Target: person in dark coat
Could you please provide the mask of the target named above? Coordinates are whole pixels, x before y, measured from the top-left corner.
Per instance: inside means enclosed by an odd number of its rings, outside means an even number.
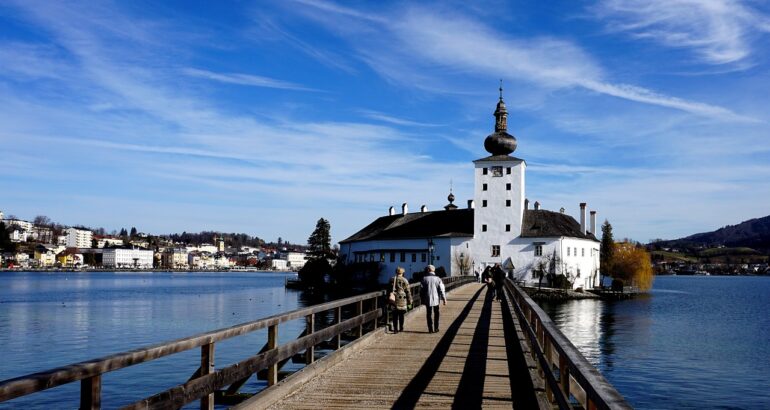
[[[491,270],[492,276],[493,282],[494,280],[495,297],[497,301],[502,301],[503,297],[503,285],[506,275],[502,268],[501,268],[499,264],[495,264]]]

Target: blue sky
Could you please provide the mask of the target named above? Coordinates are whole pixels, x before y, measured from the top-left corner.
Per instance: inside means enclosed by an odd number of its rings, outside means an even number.
[[[435,210],[445,205],[450,183],[461,207],[473,195],[472,160],[486,156],[482,141],[491,132],[499,78],[504,82],[510,132],[518,138],[517,156],[528,161],[527,198],[576,215],[581,201],[613,224],[616,238],[675,238],[770,214],[769,62],[770,6],[760,1],[631,0],[625,1],[354,2],[296,1],[267,2],[61,2],[22,0],[0,2],[0,210],[29,220],[42,213],[61,223],[118,229],[131,226],[155,234],[209,229],[304,243],[319,217],[330,219],[334,241],[341,240],[402,202]]]

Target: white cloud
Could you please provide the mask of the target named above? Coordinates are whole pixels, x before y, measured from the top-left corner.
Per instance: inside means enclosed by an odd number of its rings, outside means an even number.
[[[318,91],[318,90],[289,82],[266,77],[249,74],[237,73],[217,73],[206,70],[191,68],[186,68],[181,71],[187,75],[194,77],[225,83],[250,86],[271,88],[291,90],[308,91]]]
[[[612,31],[626,32],[637,38],[651,40],[672,48],[690,48],[702,61],[712,64],[728,64],[749,62],[754,51],[754,42],[761,32],[770,32],[770,20],[759,11],[738,0],[602,0],[593,9],[597,17],[608,22],[608,26]]]
[[[319,8],[329,13],[303,13],[348,39],[364,61],[387,79],[427,90],[438,88],[435,73],[440,72],[450,79],[454,76],[483,76],[536,84],[547,89],[580,88],[612,97],[679,110],[698,115],[729,121],[753,121],[726,108],[714,105],[666,95],[640,86],[612,82],[604,68],[579,46],[568,40],[549,37],[513,38],[490,28],[484,24],[469,17],[420,7],[413,7],[391,13],[390,18],[382,19],[358,12],[340,11],[324,3]],[[369,35],[373,24],[378,24],[381,30],[374,30],[378,35]],[[355,19],[365,20],[368,24],[360,28]]]

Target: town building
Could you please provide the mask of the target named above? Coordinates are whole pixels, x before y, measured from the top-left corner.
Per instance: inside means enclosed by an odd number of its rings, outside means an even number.
[[[120,268],[147,269],[153,268],[153,264],[154,258],[153,251],[140,249],[112,248],[106,248],[102,250],[102,263],[103,267]]]
[[[84,258],[82,254],[77,248],[71,247],[64,250],[58,253],[56,258],[59,266],[67,268],[72,268],[79,267],[83,265]]]
[[[92,245],[92,232],[88,230],[75,228],[67,228],[65,231],[66,239],[66,243],[65,245],[69,248],[90,248]]]
[[[507,111],[501,91],[495,113],[495,131],[486,138],[483,146],[491,155],[474,161],[474,197],[463,210],[453,203],[455,198],[451,191],[443,211],[429,211],[423,205],[418,212],[409,213],[407,204],[403,203],[400,214],[391,207],[388,212],[340,243],[346,263],[377,262],[381,265],[379,281],[385,283],[398,266],[405,267],[408,277],[431,264],[453,276],[478,272],[497,263],[516,281],[526,284],[537,284],[541,271],[550,279],[562,274],[575,288],[589,289],[599,285],[599,242],[596,238],[596,211],[591,211],[589,224],[585,202],[580,204],[580,223],[562,211],[556,212],[542,209],[537,201],[531,210],[525,194],[526,161],[509,155],[517,148],[517,139],[507,132]]]
[[[51,245],[36,245],[34,252],[34,259],[37,267],[44,268],[51,267],[55,266],[56,262],[56,255],[64,249],[59,249],[55,246]]]
[[[188,253],[187,249],[183,248],[167,248],[161,255],[161,266],[165,268],[172,269],[185,269],[189,268]]]

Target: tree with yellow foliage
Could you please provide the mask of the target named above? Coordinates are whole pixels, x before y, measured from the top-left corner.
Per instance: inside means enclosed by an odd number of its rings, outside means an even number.
[[[627,242],[615,243],[611,266],[611,271],[613,279],[622,279],[625,283],[638,287],[642,292],[651,289],[654,278],[650,255],[643,247]]]

